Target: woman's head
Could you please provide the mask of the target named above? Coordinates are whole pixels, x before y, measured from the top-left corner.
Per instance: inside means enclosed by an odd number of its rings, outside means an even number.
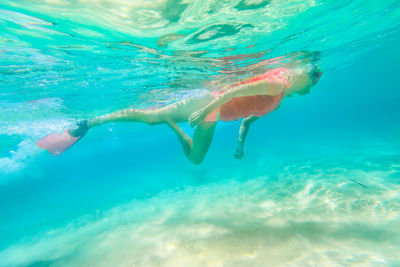
[[[318,66],[320,62],[320,52],[302,52],[304,58],[299,59],[298,64],[294,64],[289,76],[290,83],[293,85],[285,91],[285,95],[289,96],[295,94],[304,95],[310,93],[311,87],[317,84],[323,73]]]
[[[300,95],[305,95],[309,93],[311,89],[311,87],[315,85],[319,80],[323,73],[322,72],[318,67],[314,65],[312,69],[309,73],[309,76],[311,80],[311,86],[308,82],[308,86],[306,86],[301,90],[300,90],[296,92]]]

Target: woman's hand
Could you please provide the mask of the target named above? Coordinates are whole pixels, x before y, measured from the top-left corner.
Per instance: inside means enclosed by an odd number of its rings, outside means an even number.
[[[205,118],[207,114],[206,114],[204,109],[200,109],[200,110],[193,112],[189,117],[189,118],[188,122],[191,127],[193,127],[202,122]]]
[[[237,159],[242,159],[244,154],[243,149],[243,143],[242,143],[240,144],[239,144],[237,148],[235,154],[234,152],[234,157]]]

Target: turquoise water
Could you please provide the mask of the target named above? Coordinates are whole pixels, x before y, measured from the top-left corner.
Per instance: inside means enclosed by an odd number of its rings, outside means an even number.
[[[261,0],[235,1],[187,0],[128,1],[120,0],[86,0],[0,1],[0,266],[400,266],[400,75],[400,4],[396,0],[374,1]],[[249,133],[243,160],[234,159],[239,122],[219,123],[209,152],[201,166],[192,165],[184,156],[174,134],[165,126],[115,123],[97,127],[63,155],[54,157],[35,146],[35,141],[43,136],[70,126],[78,119],[89,118],[127,107],[146,108],[165,105],[207,90],[214,90],[259,73],[267,67],[278,67],[295,60],[299,51],[320,51],[323,77],[308,95],[284,99],[280,109],[254,123]],[[180,125],[191,134],[192,129],[185,124]]]

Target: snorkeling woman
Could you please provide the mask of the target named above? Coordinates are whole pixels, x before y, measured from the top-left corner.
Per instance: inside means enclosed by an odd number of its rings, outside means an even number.
[[[286,96],[297,94],[303,95],[308,93],[313,85],[317,83],[323,73],[317,68],[316,60],[312,60],[307,64],[297,64],[291,67],[284,67],[271,69],[262,74],[232,85],[222,92],[208,92],[200,97],[188,98],[161,108],[152,110],[132,109],[126,109],[107,114],[87,120],[80,121],[74,129],[65,130],[63,134],[53,133],[37,141],[37,147],[46,149],[53,155],[59,155],[84,136],[89,129],[110,122],[141,122],[153,125],[165,123],[173,130],[182,146],[184,154],[194,164],[201,164],[210,146],[214,133],[217,121],[229,121],[243,119],[239,131],[238,145],[234,156],[239,159],[243,157],[243,147],[250,125],[260,117],[264,116],[278,108],[282,100]],[[190,126],[195,127],[194,133],[192,138],[183,131],[176,123],[189,122]]]

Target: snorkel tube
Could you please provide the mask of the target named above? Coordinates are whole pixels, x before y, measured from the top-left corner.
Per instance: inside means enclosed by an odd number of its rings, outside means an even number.
[[[319,68],[317,65],[319,64],[320,60],[320,52],[316,51],[318,52],[313,52],[311,61],[312,69],[311,74],[312,84],[315,85],[319,80],[323,73]]]

